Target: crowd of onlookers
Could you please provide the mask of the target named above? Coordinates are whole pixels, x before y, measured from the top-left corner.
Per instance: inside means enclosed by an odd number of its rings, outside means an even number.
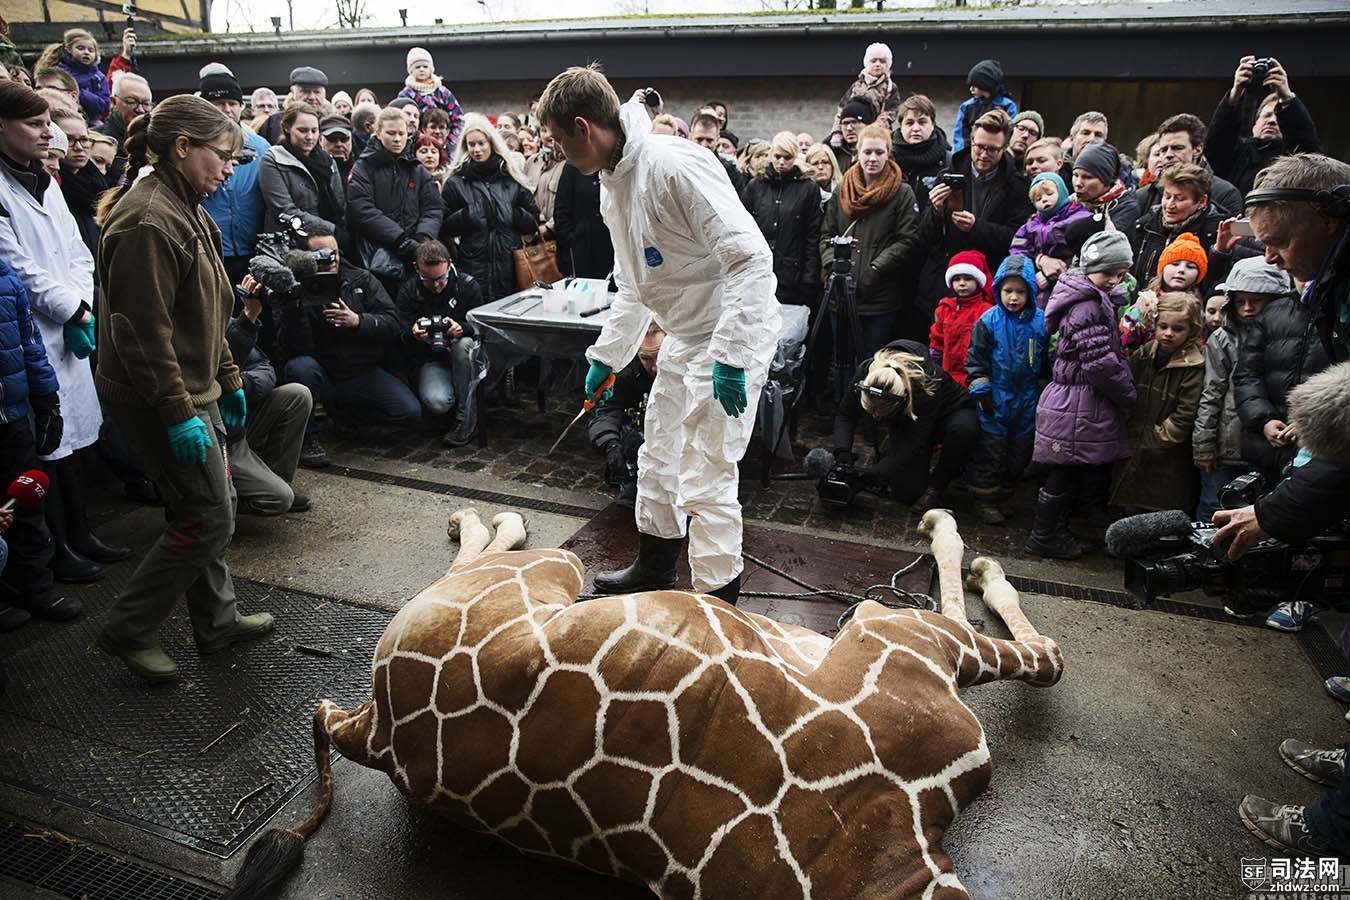
[[[972,494],[981,521],[1002,523],[1014,484],[1030,469],[1042,480],[1029,551],[1072,559],[1091,547],[1067,530],[1069,517],[1087,508],[1182,509],[1207,519],[1225,482],[1254,467],[1274,480],[1299,450],[1282,405],[1289,390],[1335,358],[1298,293],[1318,271],[1299,271],[1276,245],[1259,243],[1242,214],[1263,169],[1289,156],[1297,177],[1350,182],[1350,168],[1319,156],[1317,130],[1279,61],[1243,57],[1208,123],[1189,112],[1169,116],[1129,153],[1112,145],[1106,116],[1083,111],[1062,139],[1007,94],[999,61],[982,59],[969,71],[969,97],[945,129],[930,98],[905,92],[891,79],[891,49],[876,42],[838,103],[830,133],[738,136],[726,104],[713,101],[680,118],[650,89],[633,97],[651,110],[651,133],[696,142],[716,155],[770,246],[780,303],[808,306],[815,329],[802,392],[805,404],[832,411],[835,458],[846,465],[869,450],[853,445],[859,429],[879,445],[866,477],[900,501],[932,508],[958,478]],[[561,275],[607,279],[615,260],[600,206],[600,178],[574,169],[532,110],[491,116],[463,110],[423,47],[407,51],[405,86],[384,104],[369,90],[335,90],[322,70],[296,66],[283,97],[264,87],[245,93],[238,75],[217,62],[202,68],[197,95],[243,128],[233,150],[215,145],[223,172],[197,199],[218,230],[225,275],[237,294],[228,337],[250,413],[247,426],[228,429],[241,511],[269,515],[309,507],[290,485],[297,466],[327,466],[315,401],[340,425],[439,428],[452,448],[471,442],[477,430],[478,379],[501,380],[466,312],[519,289],[514,253],[527,243],[554,242]],[[163,501],[112,422],[101,416],[90,369],[99,317],[100,198],[137,180],[153,156],[128,150],[134,122],[161,108],[137,65],[134,30],[105,68],[91,33],[75,28],[27,69],[15,55],[0,61],[0,74],[37,92],[4,94],[1,121],[50,117],[39,160],[22,159],[4,142],[0,264],[18,273],[57,379],[65,436],[36,446],[66,503],[45,503],[58,580],[87,580],[130,550],[103,543],[84,523],[79,468],[60,460],[95,451],[141,500]],[[611,481],[631,486],[634,447],[617,420],[593,431]],[[648,357],[629,374],[634,408],[656,365],[659,329]],[[275,231],[300,252],[257,266]],[[26,191],[45,230],[29,228],[13,201]],[[54,597],[49,581],[30,578],[25,595]],[[46,178],[64,199],[53,213]],[[49,398],[31,388],[33,414]],[[628,433],[640,432],[640,414],[630,413]]]

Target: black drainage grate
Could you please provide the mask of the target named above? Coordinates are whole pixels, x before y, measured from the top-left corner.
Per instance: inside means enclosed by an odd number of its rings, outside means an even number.
[[[211,900],[220,896],[222,892],[193,883],[76,842],[62,835],[39,829],[30,829],[13,822],[0,821],[0,875],[66,897],[82,900]]]
[[[335,467],[331,471],[335,474],[379,484],[389,485],[484,502],[589,520],[601,511],[601,507],[584,507],[496,492],[439,483],[420,479],[346,467]]]

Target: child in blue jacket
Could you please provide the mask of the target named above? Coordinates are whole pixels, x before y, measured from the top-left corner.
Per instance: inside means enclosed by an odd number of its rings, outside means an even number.
[[[967,472],[968,489],[976,499],[976,516],[986,524],[1001,524],[1005,518],[996,500],[1008,495],[1031,459],[1034,442],[1037,403],[1046,373],[1047,338],[1043,311],[1036,305],[1037,287],[1035,266],[1027,256],[1011,255],[999,265],[993,284],[998,304],[984,313],[975,325],[966,359],[967,385],[979,408],[981,438]]]
[[[956,154],[965,149],[969,141],[972,126],[979,117],[995,108],[1002,108],[1011,119],[1018,114],[1018,106],[1006,93],[1003,83],[1004,72],[998,60],[987,59],[979,61],[970,71],[967,81],[971,98],[962,103],[958,109],[952,136],[952,153]]]

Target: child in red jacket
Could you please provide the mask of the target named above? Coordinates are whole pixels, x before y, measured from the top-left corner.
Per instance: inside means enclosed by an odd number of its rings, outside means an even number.
[[[977,321],[993,305],[990,287],[991,276],[986,259],[980,251],[968,250],[953,254],[946,272],[946,281],[953,294],[941,300],[935,312],[935,319],[930,331],[930,355],[933,361],[964,387],[967,381],[966,358],[972,332]]]

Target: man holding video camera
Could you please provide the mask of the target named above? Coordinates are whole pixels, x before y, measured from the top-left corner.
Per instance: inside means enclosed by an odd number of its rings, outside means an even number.
[[[459,447],[469,443],[476,432],[476,402],[475,391],[476,359],[481,356],[478,333],[467,317],[468,312],[484,303],[482,289],[472,276],[459,270],[452,264],[448,250],[440,241],[430,240],[417,245],[413,273],[401,283],[395,303],[403,340],[411,366],[418,367],[414,382],[421,401],[432,415],[445,416],[455,409],[455,427],[442,439],[448,447]]]
[[[397,349],[400,330],[392,301],[373,275],[342,260],[330,225],[310,223],[302,240],[306,251],[331,251],[315,258],[316,275],[337,275],[331,283],[336,293],[307,289],[317,282],[308,272],[297,272],[301,296],[283,302],[280,324],[280,342],[285,354],[284,381],[304,384],[335,420],[345,419],[352,424],[415,427],[421,418],[419,400],[397,376],[383,366]],[[317,424],[311,415],[300,463],[313,469],[330,464],[316,438]]]
[[[1029,183],[1007,150],[1012,131],[1011,121],[1002,110],[995,109],[979,117],[972,126],[970,144],[963,152],[953,155],[950,167],[939,174],[928,195],[931,205],[919,218],[919,244],[929,254],[920,277],[918,300],[930,317],[946,287],[945,274],[950,258],[959,251],[978,250],[989,260],[1000,260],[1008,255],[1008,248],[1017,229],[1036,211],[1028,195]]]

